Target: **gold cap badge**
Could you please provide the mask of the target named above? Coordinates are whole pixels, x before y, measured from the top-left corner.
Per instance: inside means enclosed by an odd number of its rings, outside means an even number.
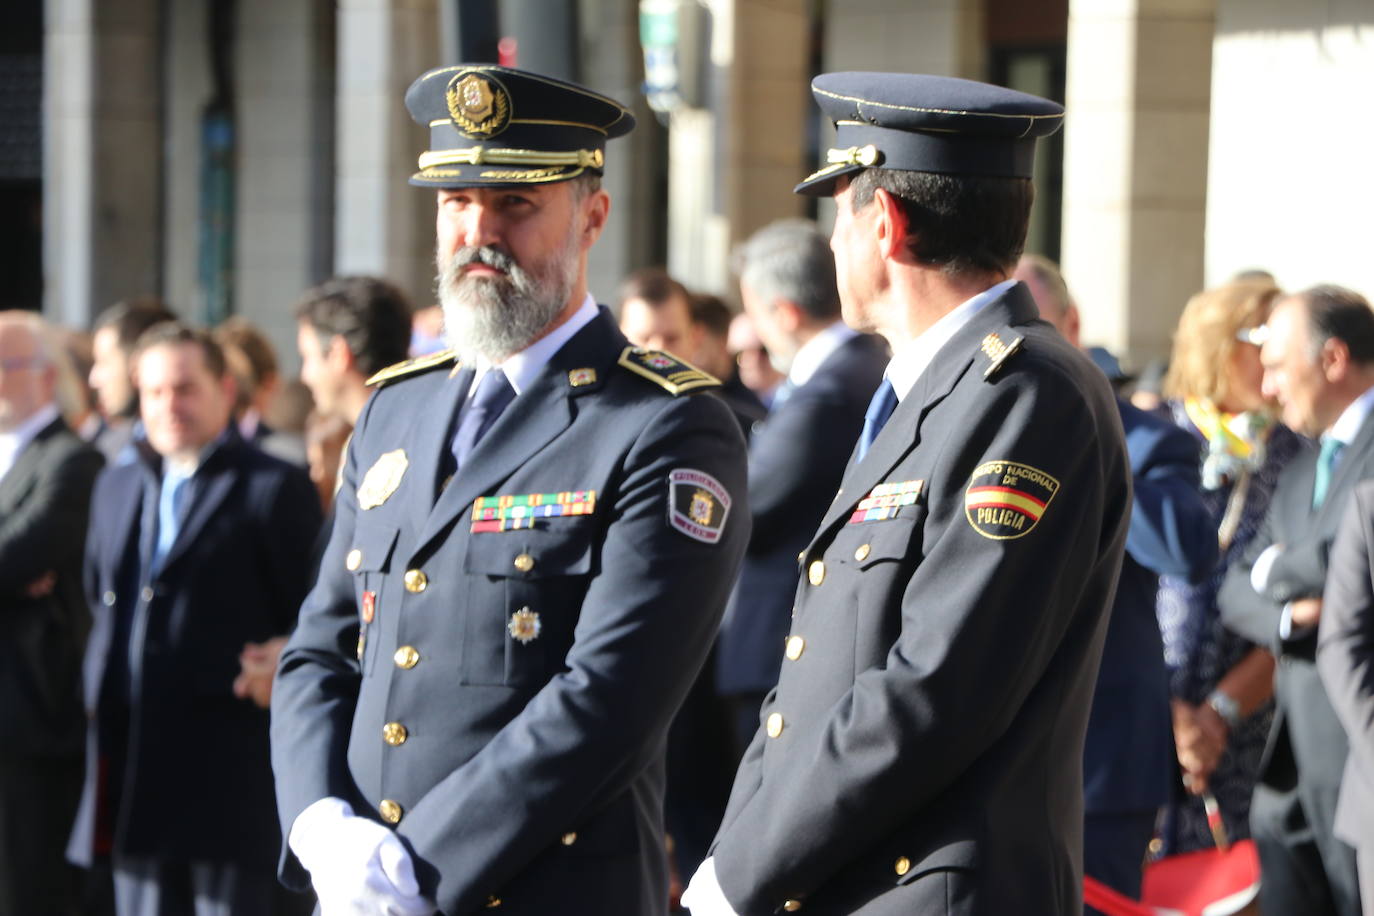
[[[450,117],[460,133],[471,138],[485,138],[499,134],[507,128],[511,118],[511,102],[509,93],[501,83],[489,75],[470,71],[457,73],[450,81],[446,93],[447,106]]]

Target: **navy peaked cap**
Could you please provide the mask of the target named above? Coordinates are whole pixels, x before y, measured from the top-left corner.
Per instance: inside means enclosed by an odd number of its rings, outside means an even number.
[[[588,171],[602,173],[606,140],[628,133],[636,123],[629,109],[614,100],[579,85],[525,71],[488,64],[470,64],[434,69],[422,75],[408,88],[405,101],[412,118],[430,130],[429,149],[419,156],[419,170],[409,179],[412,186],[453,187],[557,182],[571,179]]]
[[[1030,178],[1032,170],[1035,140],[1058,130],[1065,114],[1061,105],[1036,96],[980,82],[942,76],[872,72],[842,72],[818,75],[812,82],[813,95],[822,110],[836,125],[836,146],[828,151],[826,164],[796,187],[796,193],[817,196],[831,194],[836,178],[868,168],[877,168],[981,176]]]

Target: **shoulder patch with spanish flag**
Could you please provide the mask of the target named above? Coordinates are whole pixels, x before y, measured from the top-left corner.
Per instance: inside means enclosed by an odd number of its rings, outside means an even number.
[[[984,462],[974,470],[965,494],[965,510],[969,523],[981,536],[1000,540],[1017,539],[1031,532],[1043,515],[1060,487],[1059,480],[1031,466],[1007,460]]]

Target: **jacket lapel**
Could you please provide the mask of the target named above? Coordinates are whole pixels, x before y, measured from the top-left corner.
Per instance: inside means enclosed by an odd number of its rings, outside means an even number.
[[[231,431],[231,438],[223,443],[210,458],[201,480],[192,479],[192,489],[188,496],[190,500],[175,539],[162,560],[161,569],[165,571],[173,566],[192,544],[198,540],[206,525],[213,518],[229,495],[238,479],[237,450],[248,447]]]
[[[63,427],[63,421],[59,418],[38,432],[18,456],[9,471],[0,480],[0,512],[8,512],[15,508],[21,499],[28,491],[28,483],[42,462],[46,440],[57,433]]]
[[[530,386],[515,398],[478,443],[439,498],[425,523],[417,544],[417,554],[442,535],[480,496],[494,495],[497,486],[568,428],[575,415],[573,399],[601,386],[570,387],[568,372],[575,368],[592,367],[604,375],[613,359],[615,330],[604,311],[557,351]]]
[[[842,494],[829,508],[813,542],[838,522],[852,514],[856,505],[900,463],[921,442],[921,426],[927,413],[944,399],[969,370],[974,358],[980,351],[980,343],[989,332],[1008,325],[1023,324],[1037,316],[1035,306],[1024,286],[1018,284],[982,309],[941,348],[900,403],[864,458],[856,462],[852,456],[841,486]]]
[[[1324,518],[1331,515],[1329,529],[1334,530],[1344,512],[1348,496],[1357,482],[1369,473],[1370,456],[1374,454],[1374,409],[1366,416],[1354,440],[1345,448],[1336,465],[1324,501],[1317,514]],[[1308,488],[1309,499],[1315,484],[1316,460],[1312,464],[1312,487]]]

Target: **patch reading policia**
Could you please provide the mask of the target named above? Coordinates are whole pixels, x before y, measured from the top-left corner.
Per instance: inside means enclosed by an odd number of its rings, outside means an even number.
[[[722,484],[711,475],[695,469],[676,469],[669,474],[669,495],[668,518],[670,526],[699,541],[713,545],[720,540],[731,504],[731,497]]]
[[[1005,88],[944,76],[865,72],[842,72],[819,75],[812,83],[812,92],[821,110],[836,126],[835,147],[828,151],[824,166],[797,185],[795,192],[813,196],[831,195],[838,177],[873,168],[978,176],[1028,178],[1032,175],[1035,141],[1060,129],[1064,109],[1054,102]]]
[[[983,464],[974,470],[965,494],[965,510],[969,523],[981,536],[1001,540],[1017,539],[1031,532],[1061,486],[1058,480],[1031,466],[1009,461],[992,461]]]
[[[406,94],[406,106],[415,120],[430,130],[429,149],[418,158],[419,171],[410,178],[411,185],[435,187],[502,185],[564,181],[586,172],[602,173],[606,140],[628,133],[635,123],[630,111],[614,100],[571,83],[506,67],[478,64],[442,68],[429,71],[414,82]]]

